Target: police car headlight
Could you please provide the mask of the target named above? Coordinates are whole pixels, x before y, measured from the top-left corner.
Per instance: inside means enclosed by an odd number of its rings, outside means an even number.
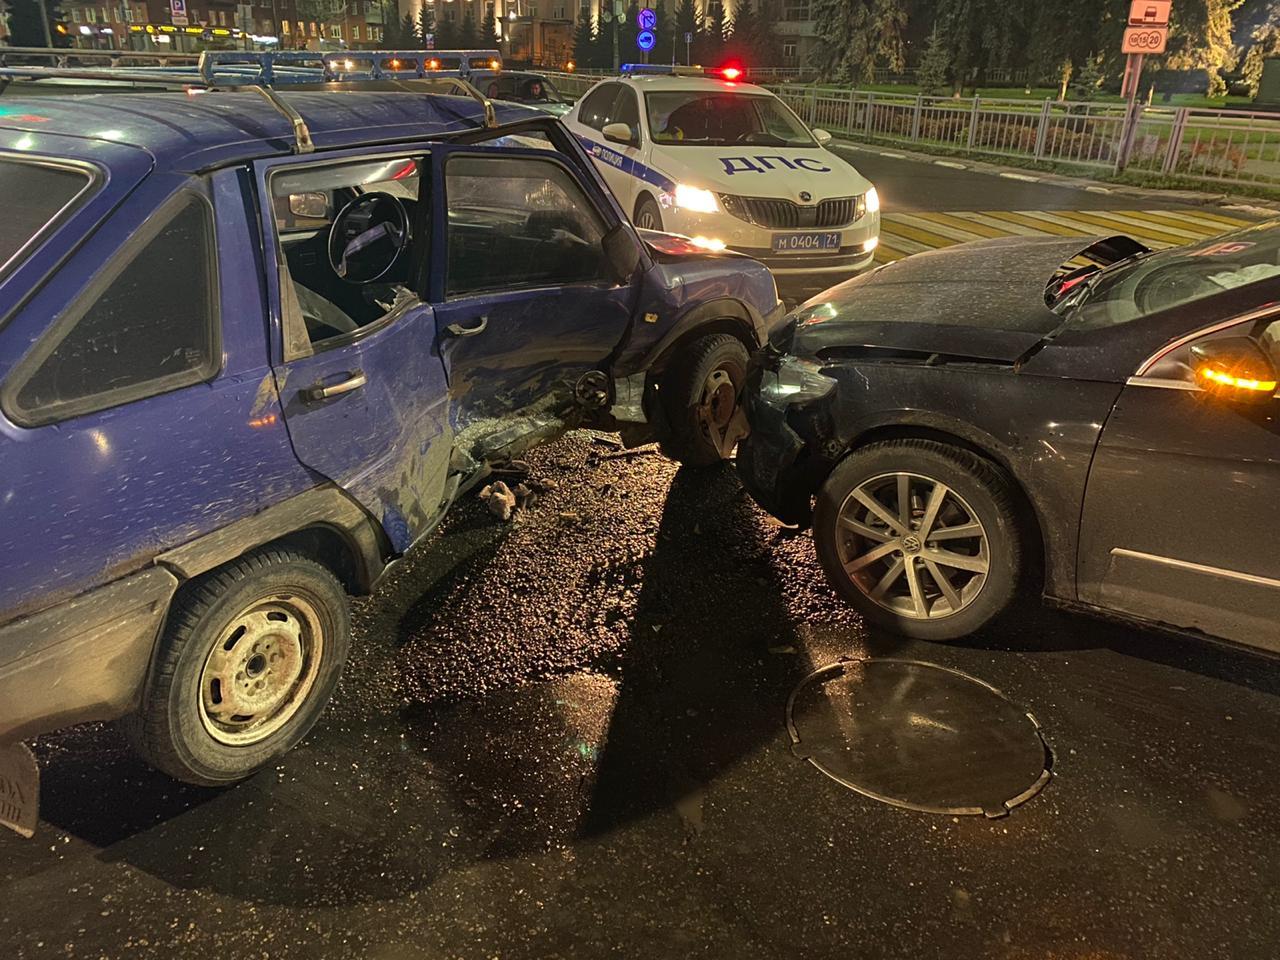
[[[868,213],[874,213],[880,211],[880,202],[876,188],[874,186],[869,189],[865,195],[865,208]]]
[[[676,206],[693,212],[710,214],[718,212],[718,205],[715,195],[709,190],[695,187],[685,184],[677,184],[674,193]]]

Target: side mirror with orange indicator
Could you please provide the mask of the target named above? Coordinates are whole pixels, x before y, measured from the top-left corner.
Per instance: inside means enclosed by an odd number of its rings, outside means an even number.
[[[1197,385],[1210,394],[1242,402],[1260,402],[1273,398],[1279,385],[1275,365],[1258,343],[1250,337],[1230,337],[1196,344],[1191,349],[1191,359]]]

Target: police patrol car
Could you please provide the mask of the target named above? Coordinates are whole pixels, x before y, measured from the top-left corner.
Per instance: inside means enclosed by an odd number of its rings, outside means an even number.
[[[832,138],[825,130],[811,130],[775,95],[759,86],[736,81],[741,71],[625,64],[622,75],[596,84],[564,119],[594,157],[607,182],[638,227],[684,234],[713,249],[728,247],[766,263],[784,289],[820,289],[835,283],[870,265],[879,234],[879,200],[874,187],[849,164],[824,147]]]

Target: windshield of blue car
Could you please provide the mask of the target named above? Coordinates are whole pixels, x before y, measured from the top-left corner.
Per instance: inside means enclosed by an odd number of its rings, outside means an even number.
[[[71,211],[82,199],[93,181],[86,171],[77,168],[5,158],[0,161],[0,202],[3,206],[4,216],[0,218],[0,278],[21,263],[24,252],[33,247],[36,240],[57,221]]]
[[[802,122],[778,98],[768,95],[699,90],[651,92],[645,95],[649,126],[653,141],[657,144],[707,146],[752,145],[780,147],[814,147],[815,142]]]
[[[1280,224],[1272,222],[1193,244],[1130,258],[1092,274],[1063,297],[1054,308],[1068,318],[1075,329],[1094,329],[1122,324],[1258,282],[1280,276]]]

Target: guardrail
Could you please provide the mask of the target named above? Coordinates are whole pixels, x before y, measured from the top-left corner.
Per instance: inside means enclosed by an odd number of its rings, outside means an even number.
[[[947,148],[963,153],[1017,158],[1118,172],[1124,169],[1221,183],[1248,184],[1280,192],[1280,114],[1252,111],[1136,106],[1131,114],[1124,103],[1034,101],[977,97],[966,99],[824,88],[815,86],[782,85],[771,88],[809,124],[854,139]]]

